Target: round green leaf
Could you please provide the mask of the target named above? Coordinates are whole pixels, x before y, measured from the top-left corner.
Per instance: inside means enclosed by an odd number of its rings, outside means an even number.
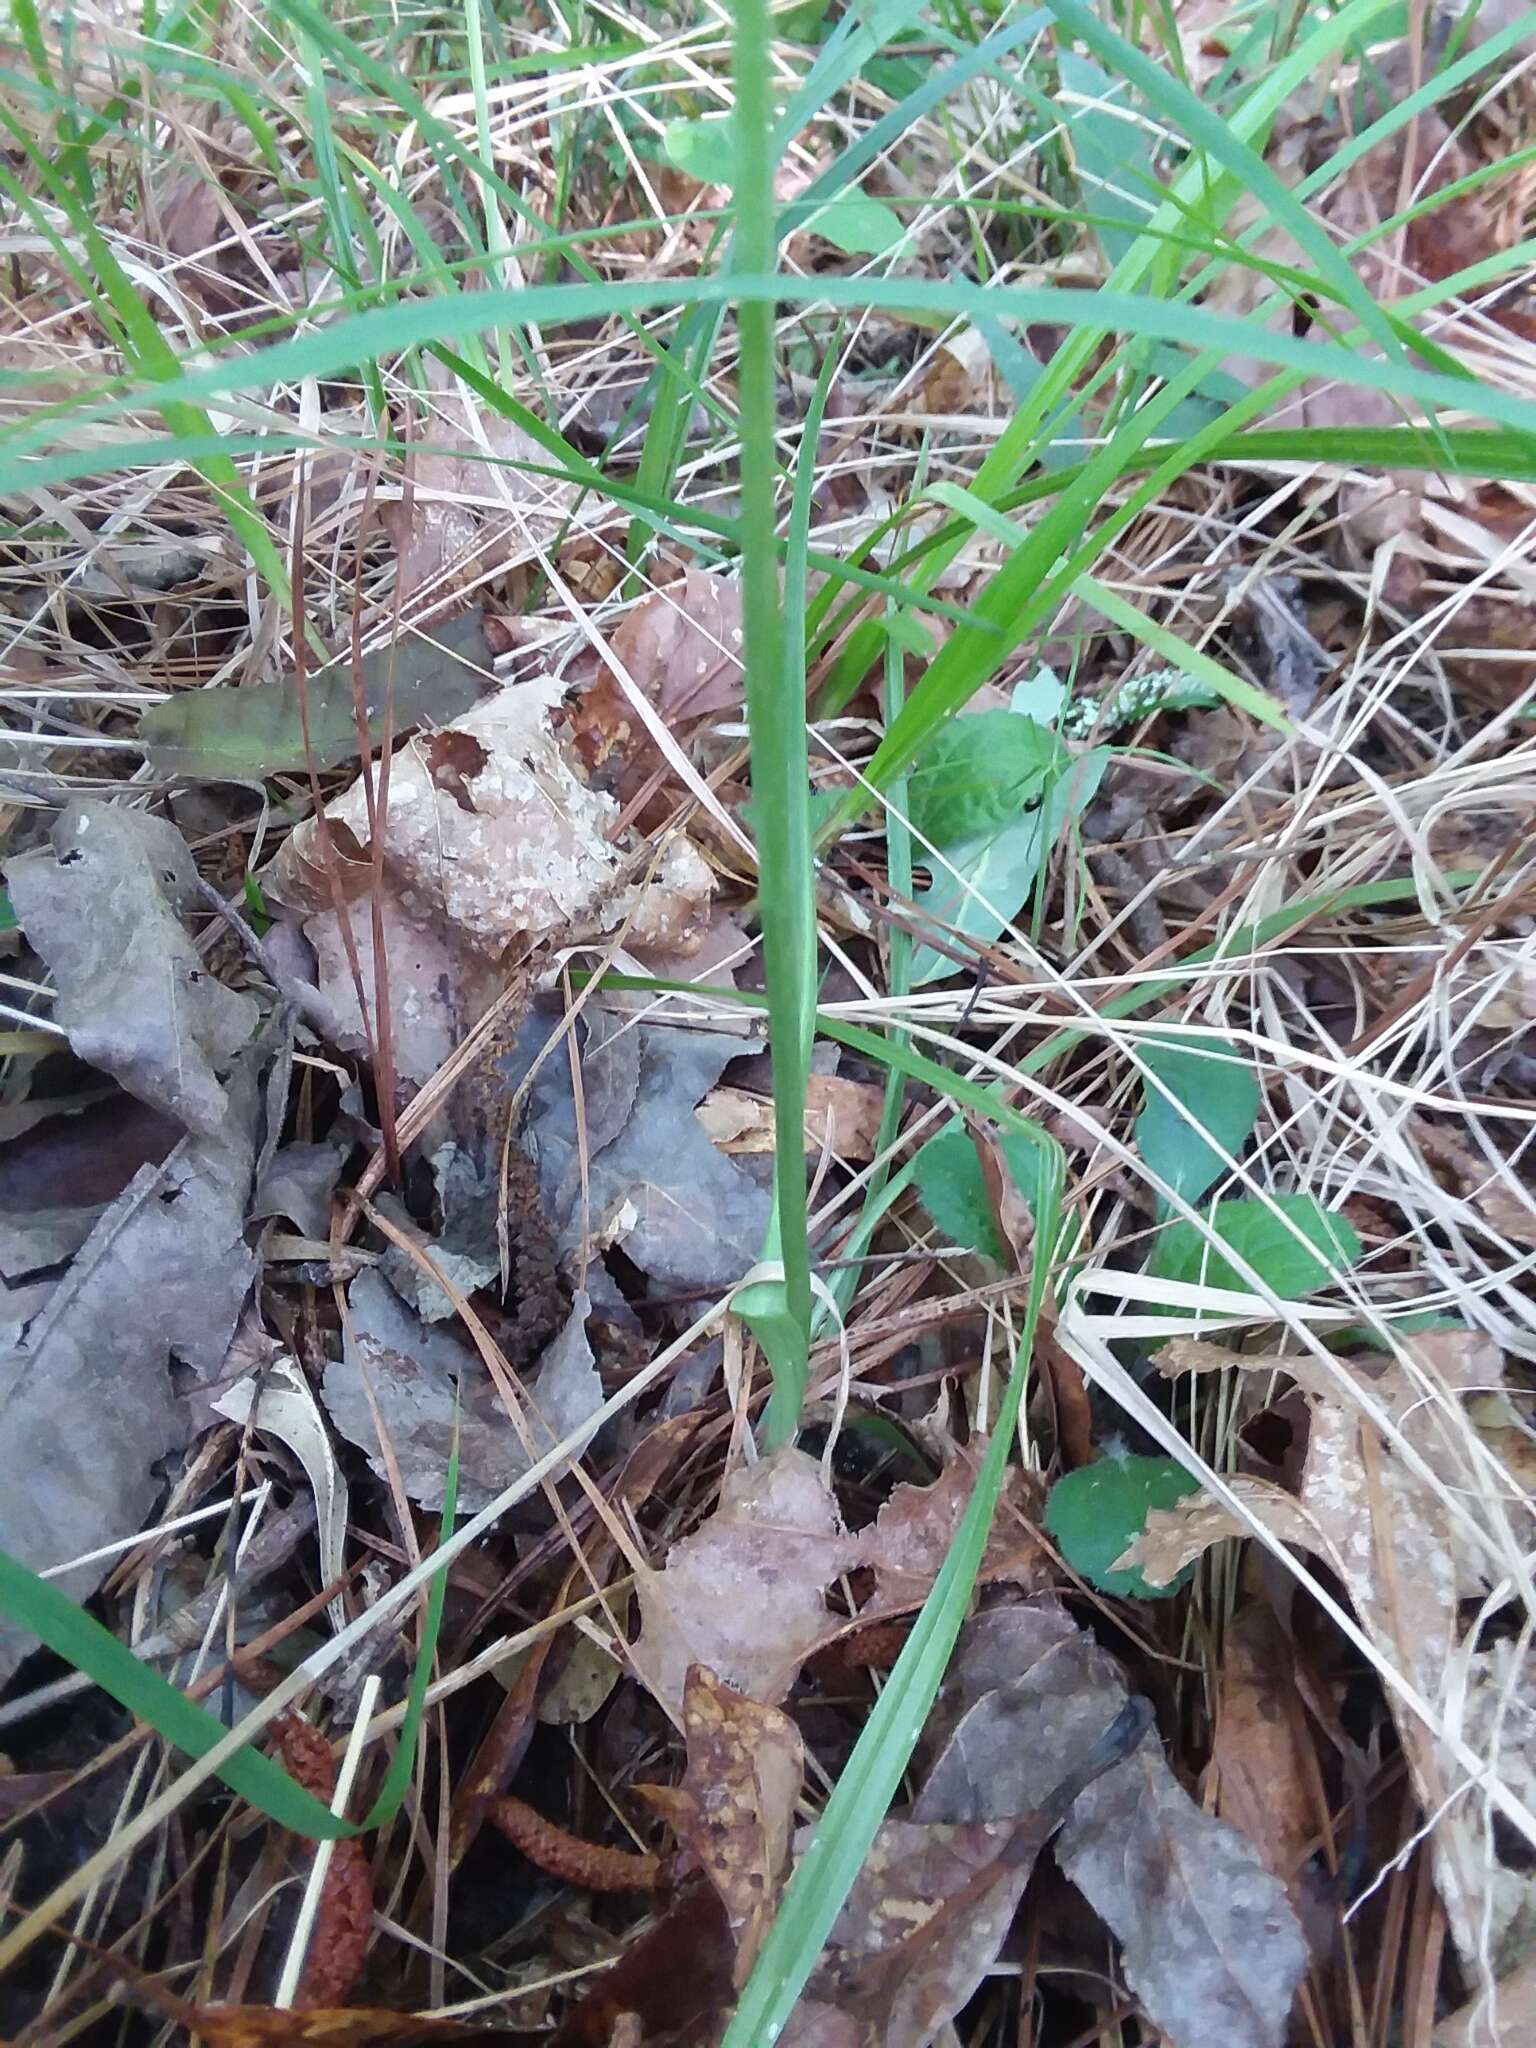
[[[1166,1586],[1150,1585],[1139,1569],[1117,1571],[1110,1568],[1144,1530],[1150,1509],[1168,1509],[1197,1488],[1197,1481],[1172,1457],[1111,1456],[1064,1476],[1051,1488],[1044,1521],[1066,1562],[1091,1585],[1109,1594],[1144,1599],[1168,1598],[1189,1581],[1195,1567],[1189,1566]]]

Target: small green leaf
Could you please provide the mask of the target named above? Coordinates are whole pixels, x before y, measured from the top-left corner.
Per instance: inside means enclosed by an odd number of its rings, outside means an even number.
[[[247,918],[258,937],[265,936],[273,921],[267,906],[264,893],[259,882],[254,875],[247,874],[244,880],[244,893],[247,910]]]
[[[1149,1600],[1170,1597],[1189,1581],[1195,1567],[1191,1564],[1166,1586],[1152,1586],[1138,1569],[1113,1571],[1113,1564],[1143,1531],[1150,1509],[1169,1509],[1198,1487],[1198,1481],[1173,1458],[1113,1455],[1064,1476],[1050,1489],[1044,1522],[1065,1560],[1087,1582],[1108,1594]]]
[[[1279,1215],[1258,1198],[1216,1202],[1209,1220],[1219,1242],[1244,1259],[1280,1299],[1302,1299],[1329,1283],[1334,1269],[1349,1269],[1361,1256],[1362,1246],[1354,1229],[1342,1215],[1325,1210],[1310,1193],[1288,1193],[1269,1197]],[[1193,1224],[1180,1219],[1162,1227],[1149,1270],[1158,1277],[1240,1292],[1251,1292],[1251,1285]]]
[[[694,119],[681,118],[667,124],[662,137],[663,152],[675,167],[702,184],[734,187],[737,181],[737,144],[733,117],[729,113]]]
[[[1004,1256],[975,1147],[966,1130],[957,1122],[921,1147],[913,1162],[914,1181],[923,1207],[932,1221],[950,1242],[982,1253],[1000,1263]]]
[[[1260,1089],[1250,1061],[1213,1042],[1192,1037],[1163,1037],[1141,1043],[1138,1053],[1170,1095],[1149,1083],[1134,1131],[1144,1161],[1184,1200],[1193,1204],[1227,1170],[1216,1145],[1235,1157],[1253,1131],[1260,1105]]]
[[[1091,803],[1111,757],[1108,749],[1097,748],[1074,759],[1062,752],[1062,773],[1049,783],[1042,804],[960,843],[942,848],[949,868],[935,867],[931,885],[914,898],[914,907],[936,922],[983,945],[992,943],[1026,903],[1041,867],[1064,825]],[[913,988],[957,972],[954,960],[930,946],[919,946],[914,953],[911,974]]]
[[[904,227],[899,215],[888,205],[856,190],[836,196],[806,221],[804,226],[849,255],[878,255],[886,253],[903,239]]]
[[[1009,707],[1012,713],[1030,718],[1043,727],[1055,727],[1062,714],[1067,696],[1066,686],[1048,665],[1042,664],[1032,674],[1016,683],[1011,694]]]
[[[954,1123],[922,1147],[913,1161],[913,1175],[920,1201],[933,1223],[952,1243],[976,1251],[1002,1264],[1006,1260],[975,1145],[965,1128]],[[1016,1186],[1028,1196],[1034,1187],[1039,1165],[1032,1142],[1007,1130],[998,1133],[997,1148]]]
[[[932,659],[935,651],[933,636],[927,627],[911,612],[893,611],[879,615],[876,625],[896,647],[925,661]]]
[[[912,826],[933,845],[946,849],[1016,818],[1029,802],[1036,800],[1066,759],[1065,751],[1051,731],[1005,709],[952,718],[937,731],[909,776],[909,808]]]

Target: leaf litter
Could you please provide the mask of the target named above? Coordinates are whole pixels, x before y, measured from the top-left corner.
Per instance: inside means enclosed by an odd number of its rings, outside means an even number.
[[[772,1257],[765,1067],[743,747],[728,319],[695,390],[651,379],[621,327],[523,331],[487,376],[426,353],[291,395],[293,433],[236,460],[273,535],[305,534],[309,739],[227,508],[197,470],[104,469],[77,501],[19,506],[5,680],[30,728],[5,750],[18,1039],[0,1101],[0,1540],[227,1713],[407,1574],[437,1530],[455,1446],[467,1509],[518,1496],[455,1558],[432,1656],[422,1800],[321,1885],[301,2004],[271,2006],[308,1862],[237,1803],[203,1800],[51,1917],[76,1938],[0,1994],[1,2032],[74,2025],[101,1982],[207,2039],[718,2041],[836,1776],[965,1516],[1004,1372],[1030,1373],[973,1605],[895,1805],[783,2039],[1127,2041],[1520,2039],[1530,1927],[1528,507],[1520,480],[1405,472],[1351,454],[1195,469],[1147,505],[1110,482],[1115,572],[1166,632],[1215,657],[1306,729],[1290,741],[1069,597],[941,728],[906,779],[916,886],[876,817],[821,854],[822,998],[1015,1098],[1071,1155],[1062,1288],[1091,1282],[1106,1354],[1144,1402],[1118,1401],[1064,1317],[1015,1361],[1023,1284],[1041,1251],[1020,1140],[820,1045],[807,1126],[820,1332],[799,1448],[758,1455],[763,1361],[728,1316],[667,1354]],[[1094,286],[1178,172],[1165,111],[1059,28],[995,63],[888,144],[785,245],[788,261],[879,254],[900,273]],[[822,581],[935,477],[964,486],[1068,330],[869,314],[840,336],[811,506],[809,677],[819,798],[984,607],[1000,544],[979,534],[932,573],[953,617]],[[345,318],[338,279],[377,248],[380,279],[404,299],[475,252],[439,153],[479,147],[477,92],[451,56],[421,68],[427,118],[395,161],[362,76],[324,103],[369,112],[366,233],[343,262],[293,244],[295,203],[316,223],[312,79],[272,128],[195,136],[218,182],[174,157],[98,180],[99,232],[201,337],[253,350],[264,320]],[[494,91],[496,163],[561,210],[562,248],[618,282],[694,264],[714,234],[724,103],[700,104],[714,47],[648,57],[644,114],[611,66],[556,70],[517,29]],[[1308,200],[1333,239],[1366,236],[1408,204],[1423,210],[1348,254],[1376,303],[1491,263],[1489,288],[1426,323],[1451,360],[1507,375],[1530,311],[1498,277],[1528,212],[1528,109],[1512,62],[1474,100],[1425,109]],[[2,1886],[28,1909],[133,1819],[125,1752],[145,1736],[45,1666],[0,1697],[16,1855]],[[1426,69],[1515,19],[1347,47],[1267,131],[1269,164],[1294,190]],[[366,1788],[398,1730],[419,1619],[394,1607],[286,1737],[291,1766],[327,1796],[350,1743]],[[122,375],[120,344],[88,302],[61,313],[50,252],[14,252],[3,352],[30,407]],[[1036,458],[1047,485],[1186,362],[1127,343],[1074,389]],[[51,17],[35,34],[117,151],[153,98],[141,49],[104,25],[67,51]],[[944,57],[898,33],[780,173],[784,203]],[[1270,60],[1265,24],[1175,9],[1189,77],[1221,119]],[[1312,259],[1261,217],[1255,319],[1316,338],[1341,316],[1300,285]],[[828,331],[811,308],[782,334],[782,440],[814,385]],[[1372,403],[1318,380],[1291,395],[1296,417],[1359,435]],[[1236,363],[1208,375],[1170,418],[1182,436],[1240,395]],[[375,733],[391,690],[395,740],[355,781],[356,687]],[[840,48],[837,16],[775,19],[820,67]],[[854,672],[861,618],[888,611],[885,672]],[[691,994],[594,988],[594,969],[697,984]],[[491,250],[497,273],[534,282],[546,250]],[[167,2005],[160,1967],[196,1969],[201,2004]],[[949,208],[951,120],[966,139],[965,207]],[[563,431],[603,458],[566,480]]]

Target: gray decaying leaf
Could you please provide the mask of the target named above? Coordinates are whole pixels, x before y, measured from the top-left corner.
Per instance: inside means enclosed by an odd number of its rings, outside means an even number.
[[[472,612],[427,630],[404,630],[393,643],[370,651],[355,665],[350,650],[306,676],[302,705],[295,675],[271,684],[182,691],[143,713],[138,733],[149,763],[157,772],[207,780],[252,780],[276,773],[331,766],[359,753],[354,694],[359,671],[373,746],[383,738],[386,707],[395,737],[423,724],[442,725],[469,709],[492,686],[490,653],[480,612]]]
[[[1159,1744],[1150,1740],[1079,1793],[1055,1847],[1058,1861],[1122,1945],[1125,1979],[1174,2048],[1280,2048],[1295,1988],[1307,1964],[1306,1944],[1283,1889],[1242,1834],[1202,1813],[1172,1775]],[[950,1822],[998,1818],[1042,1805],[1045,1779],[1070,1780],[1127,1698],[1117,1665],[1052,1601],[992,1610],[967,1627],[941,1696],[935,1724],[949,1732],[912,1811],[917,1818]]]
[[[1280,1883],[1263,1868],[1251,1845],[1236,1831],[1199,1810],[1177,1782],[1157,1745],[1148,1743],[1081,1794],[1056,1845],[1057,1861],[1120,1940],[1125,1980],[1174,2048],[1281,2048],[1292,1998],[1308,1961],[1305,1942]]]
[[[249,1213],[253,1219],[284,1217],[293,1222],[305,1236],[323,1241],[329,1234],[332,1194],[350,1146],[346,1140],[315,1143],[294,1142],[280,1147],[260,1172]]]
[[[766,1193],[747,1173],[712,1146],[692,1112],[742,1046],[724,1034],[636,1024],[616,1013],[597,1013],[582,1061],[588,1174],[586,1218],[568,1061],[546,1060],[533,1087],[528,1129],[550,1218],[563,1251],[580,1244],[585,1220],[597,1244],[617,1244],[660,1290],[722,1289],[739,1280],[760,1255],[770,1207]],[[528,1060],[547,1034],[547,1024],[525,1033]]]
[[[197,900],[194,863],[180,835],[163,819],[80,799],[66,807],[52,830],[50,851],[32,852],[11,862],[5,872],[13,906],[31,945],[49,965],[57,994],[54,1015],[79,1057],[117,1079],[128,1092],[193,1132],[214,1136],[223,1129],[229,1108],[219,1075],[251,1037],[259,1014],[253,1000],[223,986],[207,971],[179,920],[178,909]]]
[[[421,1507],[441,1507],[457,1408],[461,1506],[468,1511],[482,1507],[527,1471],[532,1462],[477,1353],[444,1330],[424,1323],[371,1269],[352,1281],[343,1357],[328,1365],[321,1396],[338,1431],[363,1449],[375,1471],[388,1482],[389,1467],[374,1419],[375,1406],[407,1494]],[[537,1375],[528,1384],[528,1425],[538,1456],[581,1428],[603,1403],[602,1385],[584,1332],[589,1300],[577,1292],[566,1326],[546,1349]]]
[[[97,1221],[43,1308],[0,1356],[0,1545],[34,1569],[47,1569],[140,1527],[161,1489],[155,1466],[185,1440],[189,1420],[171,1379],[173,1363],[206,1380],[219,1369],[256,1267],[242,1234],[255,1157],[259,1110],[254,1004],[223,989],[205,973],[175,915],[191,866],[180,838],[159,821],[93,804],[76,804],[60,816],[53,850],[11,862],[8,879],[30,939],[54,969],[62,1021],[78,1053],[112,1073],[139,1098],[186,1126],[187,1134],[158,1165],[143,1166]],[[0,1679],[27,1653],[31,1639],[0,1622]],[[87,1597],[106,1567],[90,1564],[57,1582],[73,1597]]]
[[[242,1069],[232,1080],[224,1131],[217,1137],[189,1136],[160,1167],[145,1167],[99,1221],[40,1315],[0,1361],[0,1546],[35,1569],[47,1568],[141,1527],[161,1488],[154,1466],[183,1443],[189,1425],[170,1370],[179,1359],[201,1377],[216,1373],[254,1275],[255,1261],[242,1239],[244,1210],[252,1173],[257,1106],[253,1074]],[[7,1676],[30,1646],[30,1639],[0,1622],[0,1677]],[[98,1563],[69,1574],[57,1583],[74,1598],[88,1597],[107,1567]]]

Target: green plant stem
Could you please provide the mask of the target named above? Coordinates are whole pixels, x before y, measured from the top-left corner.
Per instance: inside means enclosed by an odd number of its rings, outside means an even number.
[[[814,897],[811,872],[807,750],[804,693],[792,694],[785,666],[776,542],[777,492],[774,300],[764,295],[738,305],[743,546],[742,573],[746,681],[762,931],[774,1075],[776,1212],[785,1309],[772,1359],[774,1386],[763,1432],[770,1447],[792,1439],[805,1387],[811,1313],[810,1271],[803,1137],[814,1003]],[[776,261],[772,180],[769,24],[765,0],[739,0],[735,50],[738,150],[734,270],[762,277],[772,273]]]

